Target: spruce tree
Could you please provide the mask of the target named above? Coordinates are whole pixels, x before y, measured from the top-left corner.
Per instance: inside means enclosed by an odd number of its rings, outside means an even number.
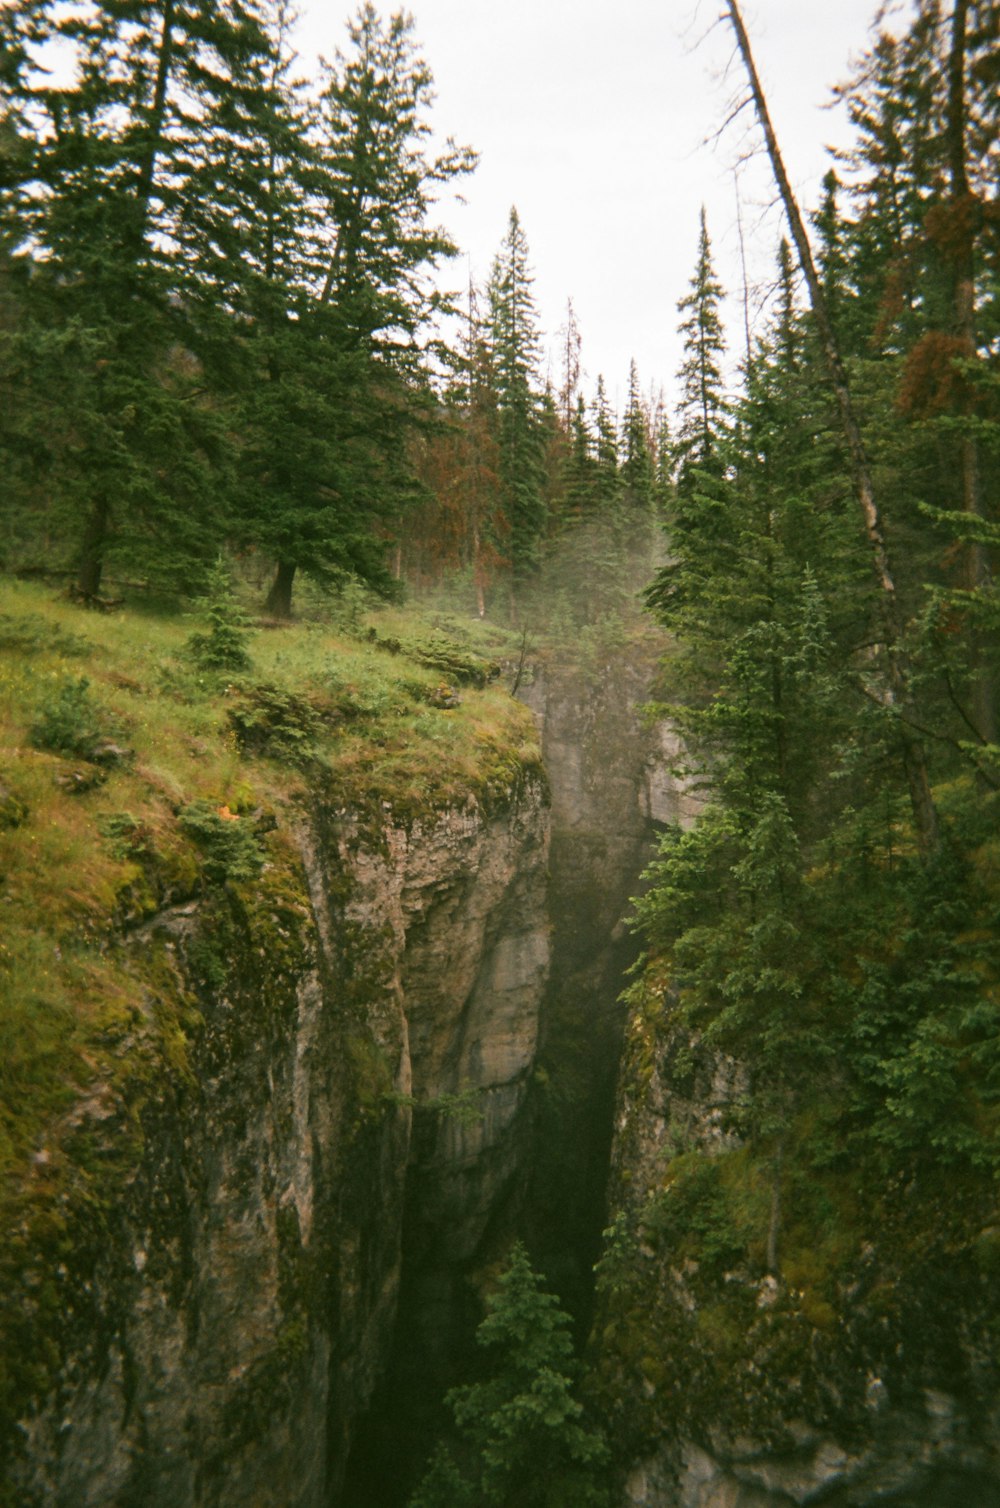
[[[563,486],[564,508],[562,513],[567,523],[579,522],[592,516],[595,510],[596,478],[595,441],[588,417],[585,399],[580,393],[576,400],[570,423],[569,438],[564,461]]]
[[[714,274],[704,208],[701,214],[697,261],[689,292],[678,304],[685,353],[678,375],[682,387],[669,454],[672,473],[672,504],[667,525],[671,560],[659,570],[646,592],[647,605],[669,616],[674,595],[688,597],[699,568],[685,576],[681,560],[689,555],[693,563],[703,555],[707,563],[713,552],[729,550],[722,484],[728,406],[725,400],[721,364],[726,345],[719,307],[723,291]],[[664,451],[661,455],[661,494],[665,489]]]
[[[998,481],[990,368],[1000,236],[985,206],[991,196],[997,108],[995,82],[996,7],[961,2],[946,16],[936,4],[921,4],[900,36],[882,28],[842,93],[857,129],[857,141],[842,157],[846,181],[836,232],[836,256],[847,287],[845,329],[866,389],[866,426],[881,457],[886,529],[896,547],[898,588],[907,614],[923,624],[918,646],[922,722],[946,737],[985,749],[996,741],[997,660],[988,604],[994,592],[987,499]]]
[[[429,1473],[411,1502],[412,1508],[455,1508],[455,1503],[474,1503],[482,1508],[552,1508],[569,1502],[582,1508],[603,1508],[611,1499],[603,1477],[609,1454],[602,1437],[583,1423],[583,1407],[571,1394],[575,1369],[570,1320],[533,1270],[524,1247],[518,1243],[495,1292],[487,1301],[488,1311],[477,1332],[477,1342],[487,1355],[484,1379],[452,1390],[447,1397],[462,1439],[458,1465],[442,1450],[436,1454]]]
[[[269,46],[251,7],[236,2],[210,6],[199,0],[164,0],[159,6],[125,0],[79,10],[55,7],[48,37],[67,48],[75,70],[67,83],[32,83],[29,115],[35,131],[31,178],[18,202],[33,275],[28,282],[28,326],[44,359],[26,383],[42,381],[61,419],[48,430],[53,488],[66,535],[74,535],[78,589],[85,598],[97,595],[108,560],[180,587],[188,585],[218,547],[225,490],[226,430],[218,412],[196,400],[207,375],[199,369],[198,284],[204,268],[186,254],[181,207],[195,171],[199,134],[223,98],[231,98],[241,61]],[[226,194],[232,179],[224,156],[212,178],[214,203]],[[243,129],[238,113],[231,134],[237,140]],[[61,332],[57,350],[48,332]]]
[[[488,291],[498,422],[499,471],[502,502],[509,526],[509,552],[515,583],[523,584],[538,564],[547,521],[544,493],[544,441],[538,380],[539,337],[527,243],[516,208],[511,208],[506,236],[494,262]]]
[[[784,1145],[810,1085],[825,1073],[834,1050],[815,997],[823,963],[811,937],[815,926],[806,879],[811,857],[838,821],[845,797],[839,755],[857,709],[851,653],[859,603],[863,612],[867,582],[863,554],[856,549],[846,489],[832,479],[839,457],[819,435],[830,426],[823,387],[794,298],[788,250],[779,253],[780,296],[774,318],[749,367],[747,389],[715,454],[719,473],[694,491],[670,537],[671,564],[660,573],[653,594],[659,618],[678,644],[670,666],[675,698],[668,711],[685,739],[689,771],[702,785],[706,808],[692,831],[667,834],[637,910],[651,947],[665,954],[683,987],[677,1017],[707,1044],[747,1066],[747,1090],[733,1120],[772,1167],[772,1217],[767,1243],[769,1268],[779,1267]]]
[[[431,128],[427,114],[433,98],[433,77],[415,42],[413,19],[400,11],[384,22],[369,0],[365,0],[349,27],[349,51],[338,51],[327,70],[321,104],[324,200],[333,236],[321,298],[336,305],[344,338],[378,357],[385,372],[421,373],[432,318],[442,304],[431,277],[439,262],[455,256],[455,244],[429,218],[441,186],[473,170],[477,159],[471,150],[448,139],[437,156],[428,151]]]
[[[719,445],[725,430],[726,405],[722,369],[725,344],[719,306],[724,293],[714,271],[704,208],[702,207],[696,265],[689,292],[677,305],[682,318],[679,329],[684,339],[684,358],[678,374],[682,394],[677,408],[674,456],[679,491],[684,494],[692,492],[695,471],[710,473],[717,471]]]
[[[387,524],[417,491],[407,447],[416,421],[428,408],[427,377],[436,347],[435,318],[447,306],[430,276],[439,263],[455,254],[454,244],[429,220],[438,188],[472,169],[475,155],[449,140],[436,156],[428,152],[432,76],[414,41],[412,19],[400,12],[386,22],[365,2],[349,26],[349,44],[327,67],[320,104],[316,158],[310,185],[326,221],[319,279],[307,295],[313,268],[300,271],[296,331],[285,335],[295,346],[294,358],[277,368],[279,387],[293,387],[292,414],[299,440],[292,456],[279,433],[283,393],[272,395],[271,464],[260,467],[254,516],[255,539],[278,560],[268,605],[279,616],[290,612],[294,573],[301,566],[322,577],[350,571],[383,590],[391,584],[376,526]]]
[[[620,472],[626,513],[633,528],[644,532],[652,517],[654,478],[653,458],[651,453],[648,416],[641,395],[635,359],[630,364],[628,392],[621,436],[621,463]]]
[[[594,436],[594,507],[597,514],[610,523],[618,524],[622,494],[622,480],[620,474],[617,417],[610,403],[603,375],[598,374],[592,410],[592,421]]]

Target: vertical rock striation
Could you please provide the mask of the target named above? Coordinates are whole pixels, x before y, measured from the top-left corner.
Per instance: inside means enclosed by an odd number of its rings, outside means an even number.
[[[115,946],[142,951],[150,987],[134,1010],[135,1033],[121,1045],[122,1076],[73,1109],[60,1133],[102,1176],[58,1194],[56,1215],[26,1228],[18,1270],[25,1343],[37,1346],[36,1400],[17,1423],[19,1443],[0,1501],[22,1508],[142,1507],[325,1508],[338,1501],[353,1429],[386,1364],[397,1311],[408,1172],[419,1149],[416,1199],[433,1242],[443,1229],[462,1263],[474,1262],[519,1177],[525,1101],[534,1059],[547,962],[544,901],[548,824],[545,788],[536,774],[522,769],[489,812],[475,801],[410,823],[364,827],[317,796],[309,820],[255,885],[216,886],[160,913]],[[154,1030],[166,997],[185,1009],[186,1030],[166,1040]],[[35,1195],[43,1203],[51,1166],[40,1156]]]
[[[628,926],[631,898],[639,887],[659,823],[688,813],[691,797],[668,769],[668,758],[677,752],[668,726],[645,723],[640,710],[650,696],[662,643],[648,632],[589,663],[548,661],[523,695],[539,719],[543,756],[552,794],[552,836],[549,901],[552,924],[552,971],[542,1016],[541,1066],[531,1208],[534,1249],[572,1311],[585,1324],[604,1213],[612,1118],[624,1013],[619,997],[638,948]]]

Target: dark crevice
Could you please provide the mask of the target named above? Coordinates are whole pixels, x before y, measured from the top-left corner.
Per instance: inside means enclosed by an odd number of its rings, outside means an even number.
[[[449,1244],[460,1215],[449,1203],[459,1197],[454,1175],[440,1177],[433,1115],[417,1112],[404,1217],[401,1286],[392,1354],[367,1411],[357,1425],[344,1488],[335,1508],[403,1508],[420,1475],[429,1450],[450,1422],[443,1394],[474,1372],[484,1266],[502,1257],[515,1235],[524,1239],[534,1262],[574,1319],[581,1345],[590,1322],[594,1267],[606,1218],[606,1188],[625,1013],[619,997],[638,947],[624,920],[655,836],[643,796],[651,753],[636,711],[646,692],[646,672],[622,672],[609,666],[600,684],[566,675],[529,689],[524,697],[539,715],[553,804],[548,903],[551,943],[550,979],[541,1013],[536,1075],[517,1129],[515,1153],[498,1185],[490,1217],[472,1252],[453,1252]]]

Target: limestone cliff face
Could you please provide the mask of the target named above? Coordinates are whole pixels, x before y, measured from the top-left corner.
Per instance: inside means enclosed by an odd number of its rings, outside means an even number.
[[[997,1238],[990,1188],[952,1198],[946,1183],[882,1189],[866,1210],[846,1173],[814,1176],[814,1188],[805,1197],[786,1169],[778,1275],[768,1271],[765,1246],[773,1189],[771,1174],[733,1130],[747,1078],[737,1061],[712,1052],[672,1023],[669,992],[654,977],[630,1018],[616,1114],[611,1201],[616,1218],[592,1345],[596,1387],[613,1422],[623,1468],[622,1508],[780,1508],[817,1503],[844,1508],[890,1503],[907,1508],[989,1508],[1000,1492],[1000,1377],[997,1362],[998,1315],[993,1275]],[[818,1215],[809,1229],[793,1208],[807,1196]]]
[[[551,801],[552,834],[544,898],[535,872],[521,878],[551,928],[546,940],[537,931],[508,936],[492,953],[489,988],[509,998],[509,1034],[481,1040],[477,992],[468,990],[465,959],[475,954],[455,919],[479,915],[444,891],[418,924],[425,947],[406,958],[411,1053],[423,1066],[431,1097],[448,1093],[478,1074],[486,1052],[498,1079],[509,1084],[485,1096],[483,1121],[467,1121],[462,1104],[448,1104],[436,1115],[417,1109],[407,1204],[401,1301],[391,1369],[372,1410],[354,1467],[351,1501],[389,1508],[407,1499],[407,1466],[416,1477],[431,1442],[448,1421],[439,1408],[441,1393],[466,1376],[475,1359],[473,1333],[482,1315],[482,1290],[515,1234],[527,1238],[535,1259],[579,1319],[585,1320],[603,1215],[612,1104],[621,1038],[621,975],[635,948],[626,920],[659,816],[673,815],[680,797],[661,776],[664,733],[643,723],[637,708],[649,695],[659,646],[653,634],[586,664],[551,654],[535,667],[522,697],[536,716]],[[470,1000],[467,1037],[445,1057],[432,1023],[448,1015],[437,996],[454,983]],[[545,949],[551,959],[538,1030],[535,1070],[527,1083],[522,1070],[529,1057],[522,1003],[525,978],[541,981]],[[505,1190],[501,1199],[483,1200],[483,1187]],[[373,880],[372,894],[386,894],[384,880]],[[493,1125],[512,1129],[495,1141]],[[487,1186],[477,1169],[491,1168]]]
[[[71,1111],[62,1130],[108,1171],[106,1206],[96,1210],[70,1188],[22,1267],[24,1334],[37,1344],[39,1405],[25,1410],[5,1503],[63,1508],[116,1505],[324,1508],[337,1501],[354,1423],[384,1367],[396,1313],[406,1190],[414,1176],[464,1252],[475,1251],[515,1177],[547,963],[544,893],[548,830],[546,794],[538,778],[524,771],[492,814],[473,803],[412,824],[361,828],[346,812],[325,808],[321,794],[257,885],[214,887],[163,911],[114,946],[144,950],[155,985],[136,1007],[134,1039],[122,1044],[123,1077]],[[167,994],[185,1005],[187,1030],[154,1052],[148,1030]],[[38,1165],[39,1192],[49,1174],[44,1149]],[[462,1114],[445,1114],[460,1088]]]

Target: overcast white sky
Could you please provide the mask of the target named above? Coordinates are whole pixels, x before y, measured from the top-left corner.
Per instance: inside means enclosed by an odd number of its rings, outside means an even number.
[[[671,389],[679,358],[676,303],[686,291],[695,260],[699,207],[705,202],[718,272],[731,291],[740,286],[733,168],[746,141],[737,125],[716,145],[705,145],[723,119],[740,75],[721,76],[732,50],[728,29],[711,25],[721,8],[715,0],[507,0],[412,0],[416,37],[435,76],[434,128],[478,149],[481,165],[462,187],[467,204],[444,203],[439,214],[464,252],[448,282],[463,287],[470,263],[476,280],[484,280],[505,231],[510,205],[516,203],[531,251],[540,319],[552,352],[571,296],[581,329],[588,389],[600,371],[621,406],[633,355],[645,390],[655,381]],[[815,205],[826,164],[824,143],[846,139],[845,122],[827,107],[832,85],[846,77],[849,57],[864,48],[877,0],[746,0],[745,15],[791,176],[805,205]],[[781,228],[764,165],[742,170],[744,234],[753,246],[754,279],[766,280]],[[337,0],[303,0],[299,39],[304,72],[316,53],[329,55],[346,40],[346,21],[356,8]],[[741,316],[735,304],[729,315],[730,341],[742,345]]]

